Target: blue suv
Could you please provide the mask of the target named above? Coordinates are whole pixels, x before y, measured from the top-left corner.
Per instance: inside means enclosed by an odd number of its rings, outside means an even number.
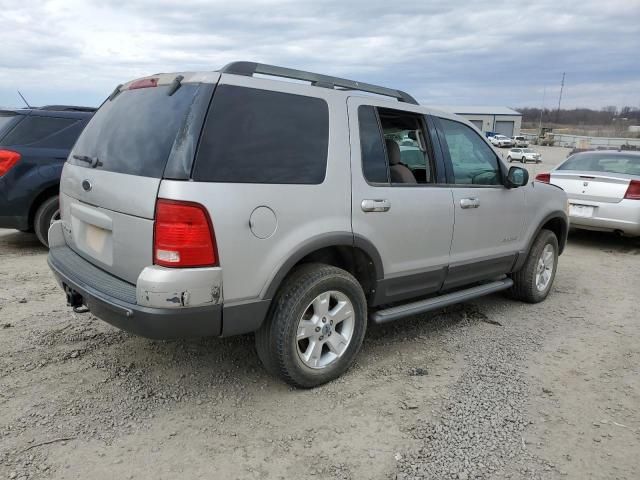
[[[58,196],[61,172],[68,155],[76,140],[93,114],[95,108],[56,105],[38,108],[7,110],[0,110],[0,228],[11,228],[35,233],[42,244],[48,247],[47,236],[50,223],[59,218]]]

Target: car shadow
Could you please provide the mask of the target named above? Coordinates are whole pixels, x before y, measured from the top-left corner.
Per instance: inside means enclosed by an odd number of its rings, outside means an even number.
[[[241,379],[250,383],[265,382],[288,388],[282,381],[269,375],[263,367],[255,350],[253,334],[224,338],[214,337],[195,339],[169,340],[151,340],[133,336],[125,336],[123,344],[118,350],[118,363],[132,362],[139,364],[139,352],[144,352],[145,375],[139,380],[146,383],[157,377],[165,377],[168,371],[178,371],[191,377],[196,385],[207,383],[221,386],[236,382]],[[403,320],[382,325],[377,325],[370,322],[367,328],[367,333],[357,363],[371,367],[384,363],[389,356],[394,357],[404,344],[413,340],[423,342],[427,339],[437,342],[439,337],[446,335],[468,322],[487,321],[487,316],[482,312],[483,308],[477,304],[463,303],[432,312],[416,315]],[[211,365],[215,366],[215,374],[211,373]]]
[[[589,248],[596,248],[608,253],[640,254],[640,237],[631,238],[618,235],[614,233],[583,230],[570,230],[568,241],[569,246],[574,245]]]
[[[42,245],[34,233],[23,232],[15,230],[0,229],[0,254],[7,253],[25,253],[26,249],[32,251],[27,253],[47,253],[47,248]]]

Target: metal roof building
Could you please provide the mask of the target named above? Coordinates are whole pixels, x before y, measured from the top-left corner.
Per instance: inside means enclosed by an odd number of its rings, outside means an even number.
[[[501,106],[449,106],[440,108],[457,114],[465,118],[475,125],[480,131],[486,134],[488,132],[495,132],[510,137],[520,134],[522,119],[522,114],[510,108]]]

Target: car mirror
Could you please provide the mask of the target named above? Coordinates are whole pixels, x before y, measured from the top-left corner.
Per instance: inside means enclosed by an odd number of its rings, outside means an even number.
[[[528,171],[524,168],[513,166],[509,169],[507,176],[507,188],[515,188],[520,187],[526,185],[529,181],[529,175]]]

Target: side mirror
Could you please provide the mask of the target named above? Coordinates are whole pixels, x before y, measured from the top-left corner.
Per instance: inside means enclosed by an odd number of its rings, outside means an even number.
[[[507,188],[515,188],[523,186],[528,184],[529,180],[529,175],[528,171],[524,168],[513,166],[509,170],[507,175],[506,184]]]

